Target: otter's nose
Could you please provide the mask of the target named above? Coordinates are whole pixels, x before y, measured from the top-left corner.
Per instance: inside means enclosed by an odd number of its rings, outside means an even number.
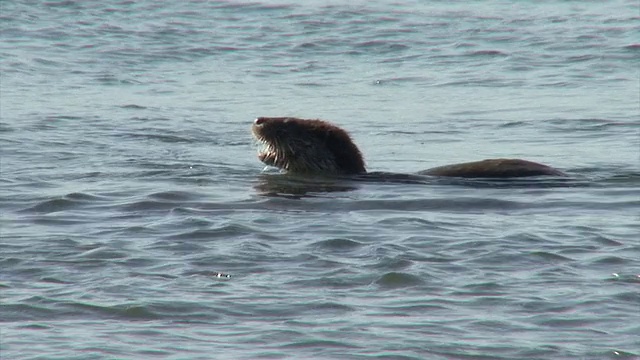
[[[256,125],[256,126],[264,124],[267,120],[267,119],[263,117],[259,117],[254,120],[254,125]]]

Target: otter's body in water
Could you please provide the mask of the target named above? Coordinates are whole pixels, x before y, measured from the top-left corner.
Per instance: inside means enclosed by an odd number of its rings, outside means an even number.
[[[301,119],[289,117],[260,117],[255,120],[252,129],[254,137],[265,144],[265,148],[257,155],[264,164],[277,167],[293,174],[310,175],[343,175],[366,174],[366,169],[362,155],[346,131],[326,121]],[[525,160],[515,159],[489,159],[480,161],[441,166],[417,172],[421,175],[472,178],[506,178],[540,176],[567,176],[560,171],[545,165]]]

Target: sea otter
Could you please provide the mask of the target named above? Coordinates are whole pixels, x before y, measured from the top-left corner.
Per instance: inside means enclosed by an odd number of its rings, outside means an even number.
[[[258,157],[265,164],[279,168],[289,173],[303,175],[348,175],[363,174],[367,172],[361,152],[346,131],[331,123],[321,120],[302,119],[290,117],[259,117],[253,122],[252,129],[254,137],[266,146],[259,152]],[[488,159],[486,160],[441,166],[417,172],[420,175],[471,178],[507,178],[541,176],[566,176],[563,172],[546,165],[519,159]]]

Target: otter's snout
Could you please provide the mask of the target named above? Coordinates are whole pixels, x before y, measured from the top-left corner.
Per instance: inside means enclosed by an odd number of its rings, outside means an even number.
[[[270,119],[266,117],[259,117],[254,120],[251,130],[252,129],[253,134],[258,138],[262,140],[266,140],[264,138],[264,133],[262,133],[266,130],[264,128]]]

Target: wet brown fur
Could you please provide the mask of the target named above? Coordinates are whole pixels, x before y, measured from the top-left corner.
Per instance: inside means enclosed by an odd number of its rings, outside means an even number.
[[[259,155],[260,160],[266,164],[278,167],[292,173],[309,174],[325,174],[330,175],[366,173],[365,164],[359,149],[353,142],[347,132],[337,126],[321,120],[307,120],[289,117],[270,118],[262,117],[255,120],[252,130],[255,138],[265,143],[266,147]]]
[[[266,147],[257,155],[261,161],[268,165],[274,166],[296,174],[337,175],[364,174],[366,170],[362,155],[346,131],[328,122],[320,120],[309,120],[290,117],[260,117],[255,120],[252,129],[255,138],[264,143]],[[418,172],[422,175],[475,178],[505,178],[549,175],[554,176],[566,176],[561,171],[545,165],[521,159],[489,159],[480,161],[442,166]]]

